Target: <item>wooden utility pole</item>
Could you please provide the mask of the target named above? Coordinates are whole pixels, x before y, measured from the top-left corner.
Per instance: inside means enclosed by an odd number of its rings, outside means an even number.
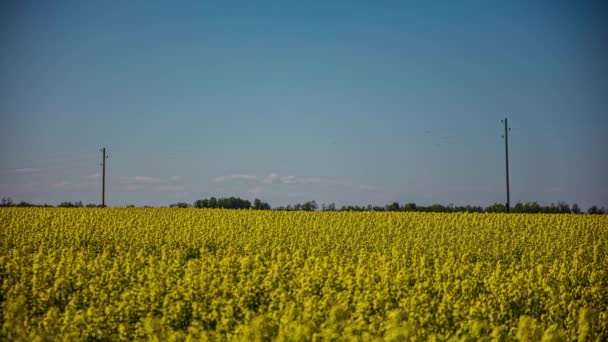
[[[506,177],[506,193],[507,197],[506,208],[506,212],[509,213],[510,211],[510,194],[509,173],[509,169],[508,146],[508,131],[509,133],[510,129],[508,126],[507,116],[505,119],[500,121],[504,124],[504,133],[503,137],[505,141],[505,155]]]
[[[106,160],[107,158],[106,153],[106,149],[105,147],[101,149],[102,153],[102,165],[101,163],[102,169],[102,202],[101,206],[104,207],[105,207],[105,180]]]

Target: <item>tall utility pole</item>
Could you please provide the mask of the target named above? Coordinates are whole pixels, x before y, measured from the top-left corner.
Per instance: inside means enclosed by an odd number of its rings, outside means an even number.
[[[509,133],[510,129],[508,126],[507,117],[505,117],[505,119],[500,121],[504,124],[504,133],[503,137],[505,141],[505,155],[506,177],[506,193],[507,197],[506,208],[506,212],[509,213],[510,211],[510,196],[509,173],[509,169],[508,146],[508,131]]]
[[[105,180],[106,160],[107,158],[106,153],[106,149],[105,147],[101,149],[102,155],[102,164],[101,162],[102,170],[102,202],[101,206],[104,207],[105,207]]]

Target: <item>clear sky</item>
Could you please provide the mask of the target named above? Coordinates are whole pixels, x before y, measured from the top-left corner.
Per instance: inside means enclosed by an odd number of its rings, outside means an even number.
[[[392,201],[426,204],[485,205],[505,201],[504,153],[501,120],[507,114],[510,124],[511,202],[576,202],[584,208],[592,204],[608,206],[608,11],[604,1],[316,1],[194,1],[190,2],[122,1],[52,1],[41,3],[3,1],[0,12],[0,195],[27,201],[56,204],[64,200],[100,203],[100,147],[107,146],[107,204],[165,205],[212,196],[260,197],[274,206],[311,200],[321,203],[383,205]]]

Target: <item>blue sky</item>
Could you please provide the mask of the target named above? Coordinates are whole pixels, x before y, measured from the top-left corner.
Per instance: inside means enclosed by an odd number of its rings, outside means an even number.
[[[487,205],[505,200],[504,153],[500,120],[508,114],[510,127],[511,201],[576,202],[584,207],[594,204],[608,206],[608,127],[607,6],[599,2],[572,1],[352,2],[204,2],[106,1],[96,2],[3,3],[0,19],[0,195],[28,201],[54,203],[66,201],[100,202],[100,147],[108,147],[107,200],[110,205],[162,205],[212,196],[258,197],[277,205],[313,200],[322,203],[382,205],[394,201],[403,202]]]

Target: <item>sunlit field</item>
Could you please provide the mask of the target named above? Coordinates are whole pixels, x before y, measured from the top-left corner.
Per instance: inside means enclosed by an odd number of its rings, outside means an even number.
[[[3,340],[129,340],[138,339],[175,340],[410,340],[493,339],[602,341],[608,337],[608,215],[476,214],[399,213],[379,212],[295,212],[201,209],[108,209],[8,208],[0,210],[0,296]]]

